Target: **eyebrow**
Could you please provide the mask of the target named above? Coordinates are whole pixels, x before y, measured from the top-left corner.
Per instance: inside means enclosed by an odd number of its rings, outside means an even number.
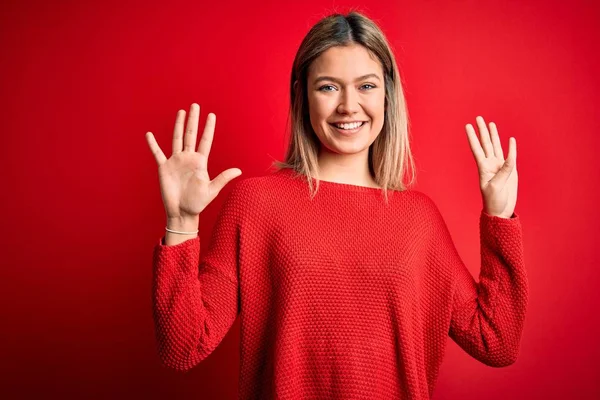
[[[317,78],[316,78],[314,82],[315,84],[319,82],[328,80],[329,81],[333,81],[338,83],[342,83],[339,80],[333,77],[327,76],[322,76]],[[381,81],[378,75],[373,73],[369,74],[367,74],[362,76],[355,79],[355,82],[367,79],[368,78],[374,78],[380,81]]]

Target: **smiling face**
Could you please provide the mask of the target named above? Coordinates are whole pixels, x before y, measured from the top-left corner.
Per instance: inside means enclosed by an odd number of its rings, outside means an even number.
[[[354,44],[347,46],[337,46],[330,48],[313,61],[308,71],[307,88],[310,122],[321,143],[321,150],[341,154],[353,154],[366,152],[382,130],[384,122],[385,102],[385,91],[382,67],[378,60],[370,55],[366,48],[360,45]],[[338,125],[347,122],[351,124]]]

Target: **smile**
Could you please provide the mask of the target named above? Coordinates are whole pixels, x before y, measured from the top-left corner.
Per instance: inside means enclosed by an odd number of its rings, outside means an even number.
[[[341,124],[329,124],[339,132],[343,133],[344,134],[349,134],[358,132],[366,123],[365,121],[359,123]]]

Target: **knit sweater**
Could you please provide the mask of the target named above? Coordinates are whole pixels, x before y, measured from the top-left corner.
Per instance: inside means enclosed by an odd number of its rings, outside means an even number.
[[[443,218],[431,198],[418,190],[388,191],[387,205],[380,189],[320,180],[318,194],[311,200],[306,178],[285,169],[262,176],[233,181],[218,215],[207,249],[201,255],[199,237],[166,247],[163,236],[154,247],[153,308],[158,351],[162,364],[177,370],[187,371],[212,354],[239,315],[241,327],[239,390],[240,399],[429,399],[433,393],[448,336],[470,355],[488,366],[503,367],[516,362],[528,298],[528,284],[523,259],[522,232],[518,214],[506,219],[481,212],[479,222],[481,261],[479,283],[475,280],[459,256]]]

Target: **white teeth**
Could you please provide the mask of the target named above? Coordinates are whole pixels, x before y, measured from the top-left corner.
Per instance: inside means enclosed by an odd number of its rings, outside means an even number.
[[[362,122],[354,122],[356,123],[342,124],[335,124],[336,127],[347,130],[351,130],[355,129],[359,127],[364,123]]]

